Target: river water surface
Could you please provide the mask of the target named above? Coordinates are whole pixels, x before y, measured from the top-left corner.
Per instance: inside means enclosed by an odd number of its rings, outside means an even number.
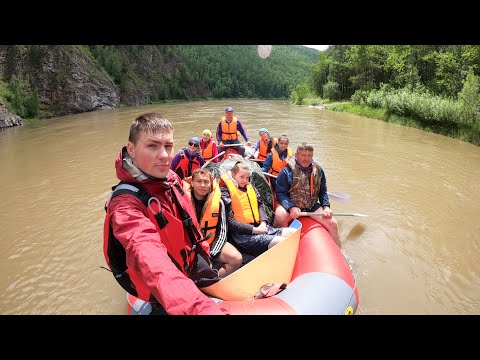
[[[258,130],[264,126],[276,137],[284,133],[290,137],[290,145],[295,151],[297,143],[308,142],[315,147],[314,157],[325,170],[329,191],[347,192],[351,198],[345,205],[331,198],[333,211],[365,213],[369,217],[338,217],[343,252],[350,261],[357,278],[360,298],[358,314],[477,314],[480,304],[480,147],[457,140],[411,128],[348,114],[292,105],[287,101],[236,100],[232,101],[205,101],[118,108],[55,118],[0,131],[1,194],[0,211],[0,314],[126,314],[126,300],[124,292],[110,273],[99,266],[106,266],[102,246],[104,213],[103,205],[112,185],[116,184],[114,160],[121,147],[127,142],[130,123],[137,115],[154,110],[163,114],[174,124],[176,150],[186,145],[192,135],[200,136],[203,129],[210,128],[213,132],[226,106],[233,106],[237,117],[242,121],[252,141],[258,139]]]

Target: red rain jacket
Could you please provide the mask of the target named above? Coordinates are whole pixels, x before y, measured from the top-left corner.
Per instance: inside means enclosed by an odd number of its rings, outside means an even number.
[[[168,314],[182,314],[186,315],[205,314],[227,314],[226,310],[221,308],[198,289],[192,280],[176,267],[167,254],[167,249],[163,243],[154,223],[149,219],[145,205],[135,196],[124,194],[112,199],[109,204],[106,221],[111,225],[114,235],[120,242],[126,251],[126,262],[131,278],[138,290],[146,287],[165,309]],[[160,200],[163,212],[168,212],[180,218],[177,208],[173,203],[169,194],[167,187],[160,182],[148,178],[140,182],[135,179],[122,165],[122,153],[125,154],[125,147],[117,157],[115,163],[117,178],[122,181],[141,184],[149,194],[156,197]],[[182,183],[178,176],[170,169],[167,179],[168,184]],[[185,245],[189,250],[192,245],[185,231],[184,236]],[[205,241],[200,243],[209,254],[209,244]],[[192,217],[197,227],[195,216]]]

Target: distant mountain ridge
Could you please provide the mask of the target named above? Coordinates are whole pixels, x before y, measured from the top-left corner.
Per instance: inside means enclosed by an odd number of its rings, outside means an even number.
[[[12,115],[33,114],[29,117],[45,118],[100,109],[114,108],[120,105],[140,105],[159,101],[225,98],[288,98],[292,90],[300,83],[312,84],[311,69],[318,59],[318,51],[298,45],[273,45],[270,56],[265,59],[258,57],[256,45],[46,45],[0,45],[0,103],[6,106],[7,111],[0,114],[0,127],[20,125],[11,121]],[[9,122],[1,115],[9,113]],[[28,104],[19,103],[28,100]]]

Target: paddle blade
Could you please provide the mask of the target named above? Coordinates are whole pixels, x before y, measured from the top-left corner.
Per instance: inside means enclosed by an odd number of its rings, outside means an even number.
[[[349,201],[350,196],[347,194],[339,192],[327,192],[328,196],[331,197],[340,202],[345,203]]]

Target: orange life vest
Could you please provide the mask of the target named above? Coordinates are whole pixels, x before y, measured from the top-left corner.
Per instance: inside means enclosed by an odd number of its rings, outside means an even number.
[[[229,140],[234,140],[238,139],[237,126],[237,117],[234,116],[232,121],[229,123],[227,123],[226,118],[222,116],[222,141]]]
[[[210,140],[207,146],[203,149],[201,149],[201,154],[205,161],[206,161],[210,160],[213,156],[213,142],[214,141]]]
[[[207,239],[207,243],[210,244],[215,240],[216,235],[216,231],[219,219],[220,214],[219,207],[220,205],[221,191],[215,178],[212,183],[212,189],[207,198],[201,212],[201,217],[199,221],[202,230],[204,235]],[[190,191],[186,191],[192,202],[194,202],[193,198],[193,189],[189,183]],[[210,232],[213,235],[209,236]]]
[[[265,160],[267,157],[269,153],[267,147],[268,143],[267,141],[267,145],[262,139],[260,139],[259,144],[258,155],[258,159],[261,160]],[[270,152],[274,147],[274,145],[277,141],[277,139],[273,137],[271,138],[272,144],[272,148],[271,146]],[[271,139],[266,139],[269,140]]]
[[[272,164],[268,172],[269,173],[274,175],[278,175],[281,170],[287,165],[287,161],[291,158],[293,157],[293,153],[291,149],[287,147],[287,158],[283,160],[280,159],[280,156],[278,151],[274,148],[273,150],[272,148]]]
[[[232,202],[232,209],[234,213],[234,220],[248,224],[258,224],[260,219],[258,202],[254,188],[249,182],[246,186],[247,190],[246,192],[239,190],[232,178],[230,170],[228,172],[222,175],[221,179],[227,187],[229,191]]]

